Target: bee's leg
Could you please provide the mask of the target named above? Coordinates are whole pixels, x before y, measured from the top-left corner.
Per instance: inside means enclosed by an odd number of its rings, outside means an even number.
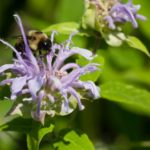
[[[33,54],[36,58],[37,56],[37,55],[34,51]]]
[[[42,54],[42,50],[39,50],[39,56],[42,60],[43,57]]]
[[[44,57],[44,53],[43,55],[42,50],[39,50],[39,56],[42,60]]]
[[[42,50],[39,50],[39,56],[42,56]]]
[[[44,50],[44,55],[43,56],[45,57],[49,54],[50,50],[46,50],[45,52]]]

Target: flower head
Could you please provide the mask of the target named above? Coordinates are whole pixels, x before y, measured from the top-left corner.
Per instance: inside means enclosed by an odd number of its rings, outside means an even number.
[[[86,4],[86,11],[84,17],[84,24],[89,23],[89,21],[93,21],[93,23],[92,24],[95,29],[99,31],[103,29],[104,28],[108,28],[112,30],[115,30],[120,24],[124,24],[126,22],[131,22],[132,26],[135,28],[139,27],[138,26],[137,19],[144,20],[146,19],[146,17],[137,13],[141,6],[139,5],[133,5],[132,0],[129,0],[128,3],[123,3],[119,1],[121,0],[85,0]],[[93,19],[86,19],[91,15],[88,15],[92,13],[91,17],[93,17]]]
[[[20,17],[18,15],[14,15],[15,18],[19,26],[23,39],[25,47],[24,55],[23,56],[12,46],[8,43],[0,39],[0,43],[1,42],[11,48],[15,52],[16,56],[12,64],[6,64],[0,67],[0,73],[4,75],[6,71],[10,71],[13,75],[12,78],[8,78],[2,81],[1,81],[0,85],[4,85],[9,83],[11,87],[11,99],[16,100],[18,96],[22,96],[26,97],[16,106],[16,109],[23,110],[26,104],[31,105],[31,114],[34,119],[41,121],[43,121],[46,113],[52,116],[56,114],[61,115],[65,115],[70,113],[76,108],[74,107],[77,103],[80,110],[84,110],[84,106],[81,101],[82,96],[80,91],[84,92],[84,91],[88,92],[93,99],[98,98],[99,96],[99,88],[91,81],[84,82],[80,80],[80,76],[88,72],[92,72],[98,69],[98,64],[88,64],[84,67],[80,67],[79,65],[74,62],[66,62],[66,59],[70,57],[75,54],[81,55],[89,60],[93,59],[92,53],[88,50],[76,47],[70,48],[72,34],[69,38],[66,44],[54,44],[54,36],[55,32],[53,32],[51,36],[51,40],[52,44],[51,49],[47,55],[43,58],[34,56],[28,44],[27,38],[26,38]]]
[[[104,21],[105,19],[108,24],[108,27],[111,29],[116,29],[116,23],[120,23],[131,22],[132,26],[135,28],[139,27],[138,26],[138,24],[136,20],[136,19],[145,20],[146,18],[145,16],[138,14],[137,13],[137,12],[140,8],[142,6],[138,5],[134,5],[132,4],[132,0],[129,0],[129,2],[125,4],[119,2],[115,2],[115,3],[111,8],[108,13],[108,15],[104,17]]]

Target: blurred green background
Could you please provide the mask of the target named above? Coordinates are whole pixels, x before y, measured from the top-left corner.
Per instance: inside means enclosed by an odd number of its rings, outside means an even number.
[[[55,117],[56,125],[56,133],[61,129],[68,127],[71,128],[76,128],[86,133],[96,146],[96,149],[101,150],[141,150],[150,149],[150,116],[143,115],[139,109],[138,113],[133,112],[126,107],[119,104],[108,101],[104,99],[100,99],[93,102],[94,103],[86,102],[86,109],[82,112],[77,112],[65,117]],[[14,13],[18,13],[21,17],[25,28],[25,30],[34,29],[41,30],[55,23],[71,21],[81,22],[81,18],[84,11],[84,0],[21,0],[23,1],[15,0],[7,0],[3,1],[1,0],[0,9],[0,38],[5,39],[13,44],[15,41],[12,37],[20,34],[13,16]],[[150,59],[142,53],[127,46],[123,46],[119,48],[114,48],[107,46],[102,40],[99,47],[100,55],[104,57],[105,63],[101,77],[97,83],[101,84],[107,81],[121,81],[135,86],[139,88],[143,88],[150,91]],[[136,36],[145,44],[148,49],[150,49],[150,32],[149,28],[150,24],[149,0],[134,0],[136,4],[141,3],[143,8],[139,11],[148,18],[146,22],[139,22],[140,25],[138,30],[132,30],[130,25],[126,27],[126,32]],[[8,132],[0,132],[0,150],[26,150],[26,138],[23,134]],[[78,36],[73,38],[74,43],[78,46],[92,49],[95,44],[95,38],[79,37]],[[12,51],[4,46],[0,45],[1,54],[0,59],[0,65],[11,61],[12,55]],[[50,150],[50,134],[43,139],[43,140],[40,146],[40,150]],[[3,88],[0,88],[1,98],[9,94],[7,87]],[[0,123],[3,124],[3,115],[0,115]],[[4,107],[0,109],[6,111]]]

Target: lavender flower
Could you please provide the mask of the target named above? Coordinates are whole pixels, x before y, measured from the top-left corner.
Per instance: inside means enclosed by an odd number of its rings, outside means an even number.
[[[110,29],[116,29],[116,23],[120,23],[131,22],[134,28],[137,28],[138,27],[138,23],[137,23],[136,19],[145,20],[146,18],[145,16],[138,14],[137,13],[137,12],[140,8],[142,6],[138,5],[134,5],[132,4],[132,0],[128,0],[130,1],[126,4],[123,4],[119,2],[117,2],[113,5],[109,11],[107,16],[103,19],[106,20],[107,23],[108,21],[108,25]]]
[[[93,99],[99,98],[99,88],[91,81],[84,82],[79,79],[80,76],[88,72],[92,72],[98,69],[98,64],[89,64],[83,67],[81,67],[77,64],[73,62],[65,63],[66,59],[75,54],[81,55],[88,60],[93,59],[92,53],[88,50],[76,47],[70,48],[72,34],[69,38],[66,44],[54,44],[54,36],[55,32],[51,34],[51,38],[52,46],[50,52],[46,55],[44,59],[40,57],[35,57],[32,52],[28,44],[27,38],[26,38],[20,17],[18,15],[14,15],[15,18],[18,24],[24,41],[25,47],[24,57],[12,46],[8,43],[0,39],[0,43],[1,42],[12,49],[16,55],[16,59],[14,59],[12,64],[6,64],[0,67],[0,72],[3,76],[7,70],[13,74],[12,78],[8,78],[2,81],[1,81],[0,85],[10,84],[11,88],[11,99],[16,100],[18,96],[24,96],[25,98],[17,105],[15,109],[20,110],[25,107],[25,103],[28,103],[31,107],[31,116],[35,119],[43,122],[44,120],[45,114],[50,114],[48,115],[54,116],[55,114],[60,115],[65,115],[71,113],[75,108],[76,104],[78,104],[80,110],[84,110],[84,106],[81,101],[82,96],[80,90],[83,94],[84,91],[88,92]]]
[[[112,30],[118,29],[117,28],[119,24],[123,24],[126,22],[131,22],[134,28],[137,28],[138,26],[137,19],[144,20],[146,19],[146,17],[137,13],[141,6],[139,5],[133,5],[132,0],[129,0],[128,3],[121,3],[120,0],[85,0],[86,8],[85,14],[83,17],[83,27],[90,26],[93,28],[94,28],[99,31],[102,31],[103,28],[108,28]]]

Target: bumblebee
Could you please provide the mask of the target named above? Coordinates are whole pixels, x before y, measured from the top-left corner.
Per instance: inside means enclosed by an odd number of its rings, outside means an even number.
[[[42,56],[44,52],[45,53],[48,53],[50,51],[51,47],[51,42],[47,35],[44,33],[40,31],[34,30],[32,30],[28,32],[26,36],[29,46],[35,56]],[[24,55],[25,49],[25,45],[22,37],[20,36],[19,36],[17,41],[15,45],[16,50],[21,53],[22,57],[27,57]],[[13,57],[16,58],[16,54],[14,53],[13,52]]]

